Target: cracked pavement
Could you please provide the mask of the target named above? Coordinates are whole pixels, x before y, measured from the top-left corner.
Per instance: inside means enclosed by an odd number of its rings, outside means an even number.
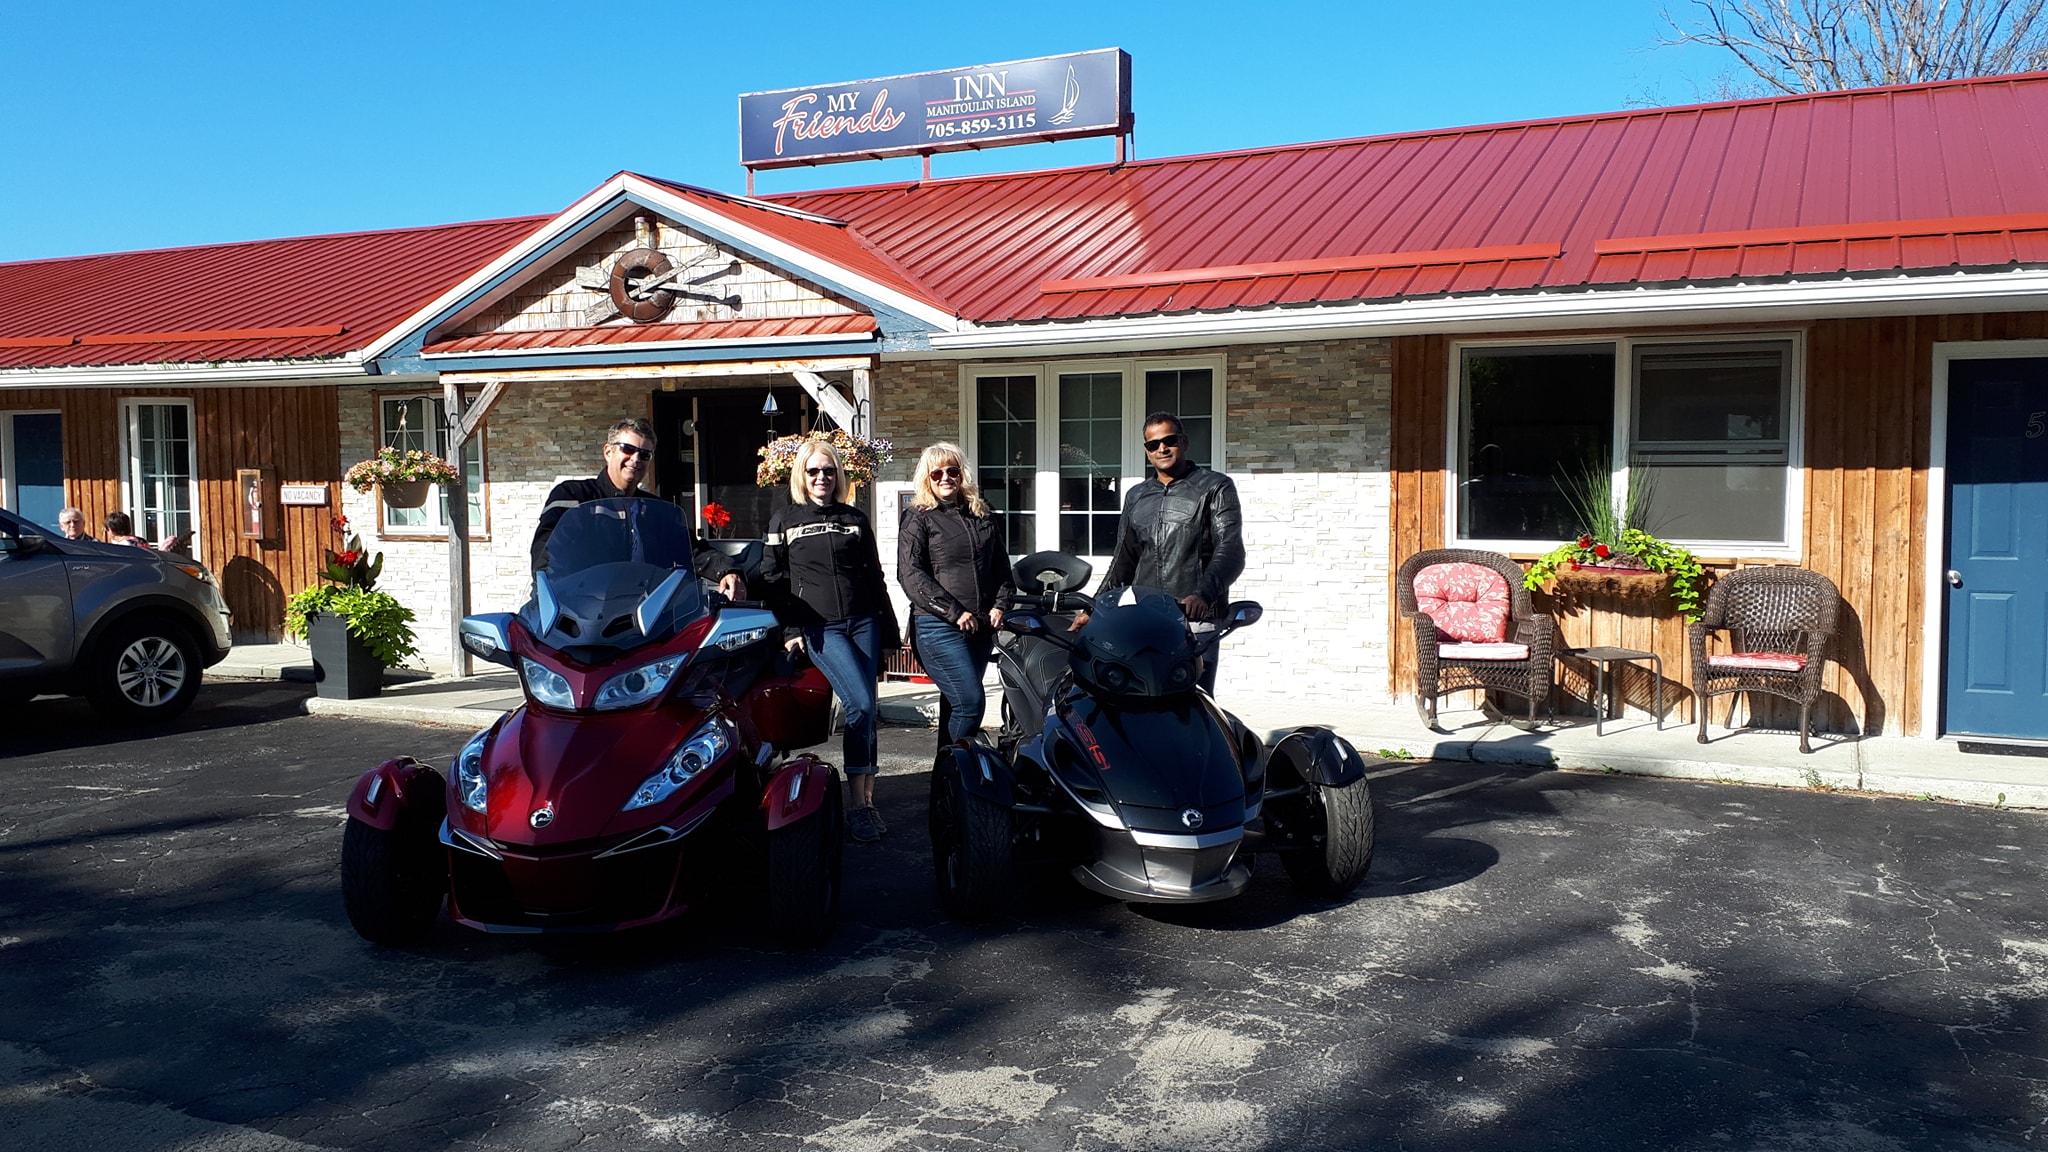
[[[497,938],[443,924],[418,948],[383,951],[352,934],[337,892],[341,802],[358,772],[400,752],[443,765],[467,733],[302,716],[291,686],[211,683],[191,715],[153,737],[107,729],[76,701],[37,701],[0,735],[0,1126],[10,1147],[38,1149],[985,1149],[2015,1149],[2037,1147],[2048,1108],[2048,931],[2040,896],[2048,816],[1900,799],[1456,764],[1391,763],[1376,776],[1380,841],[1369,882],[1347,902],[1300,899],[1268,859],[1241,900],[1189,910],[1134,910],[1058,883],[1033,886],[1013,918],[983,929],[945,922],[933,901],[922,818],[929,732],[885,729],[880,801],[892,831],[880,846],[850,845],[841,929],[816,953],[774,950],[738,900],[669,928],[599,939]]]

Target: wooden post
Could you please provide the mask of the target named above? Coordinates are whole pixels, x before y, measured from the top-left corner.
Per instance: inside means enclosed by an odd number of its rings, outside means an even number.
[[[445,420],[447,425],[446,460],[463,478],[463,483],[448,492],[447,509],[449,549],[449,637],[452,674],[465,678],[473,673],[471,655],[461,644],[461,622],[470,612],[468,494],[464,450],[467,440],[461,383],[451,373],[443,378]]]

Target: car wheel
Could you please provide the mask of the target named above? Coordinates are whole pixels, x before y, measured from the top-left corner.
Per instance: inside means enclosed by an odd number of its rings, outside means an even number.
[[[424,935],[438,916],[447,884],[445,860],[432,830],[423,830],[402,818],[396,830],[386,831],[352,817],[347,820],[342,847],[342,887],[345,908],[350,922],[364,939],[384,946],[409,943]]]
[[[787,946],[797,948],[817,947],[829,939],[835,925],[839,903],[844,820],[841,787],[835,779],[828,788],[825,802],[811,816],[768,832],[768,916],[773,933]]]
[[[1281,853],[1281,862],[1298,890],[1321,897],[1336,898],[1350,893],[1366,876],[1374,849],[1375,831],[1369,783],[1362,779],[1340,788],[1309,783],[1304,797],[1267,815],[1269,831],[1278,823],[1296,849]]]
[[[1007,906],[1011,888],[1012,811],[966,790],[961,783],[955,758],[947,756],[933,767],[928,816],[937,894],[943,911],[949,916],[962,919],[988,919],[1001,914]]]
[[[182,627],[164,619],[144,618],[118,624],[98,646],[91,675],[90,697],[97,708],[116,719],[127,722],[157,722],[170,719],[188,708],[199,689],[202,671],[196,647]]]

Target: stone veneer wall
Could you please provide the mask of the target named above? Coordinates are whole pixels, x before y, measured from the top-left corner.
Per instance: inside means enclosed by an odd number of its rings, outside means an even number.
[[[1247,568],[1232,595],[1261,602],[1267,611],[1261,622],[1226,642],[1217,691],[1226,701],[1250,698],[1309,714],[1318,703],[1388,699],[1391,364],[1386,340],[1305,342],[1174,351],[1171,355],[1221,354],[1226,361],[1226,469],[1237,485],[1244,508]],[[958,440],[961,391],[958,362],[885,362],[876,373],[878,425],[902,449],[887,478],[908,481],[919,449],[937,439]]]

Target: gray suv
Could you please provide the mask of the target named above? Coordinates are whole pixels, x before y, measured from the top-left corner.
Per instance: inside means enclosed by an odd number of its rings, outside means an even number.
[[[125,722],[168,719],[186,709],[198,691],[203,668],[219,662],[229,652],[231,615],[210,572],[191,558],[127,545],[68,539],[0,509],[0,705],[13,707],[40,693],[85,694],[102,711]]]

